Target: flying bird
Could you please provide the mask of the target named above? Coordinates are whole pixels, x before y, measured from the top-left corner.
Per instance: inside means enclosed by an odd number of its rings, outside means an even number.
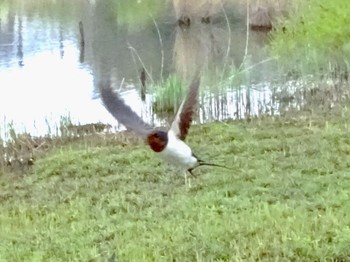
[[[227,167],[203,161],[193,154],[192,150],[184,141],[187,135],[194,115],[198,100],[199,85],[199,81],[197,78],[190,86],[186,97],[181,104],[169,130],[167,131],[156,129],[141,119],[124,101],[119,95],[112,90],[110,81],[101,82],[99,85],[101,97],[105,107],[117,121],[125,126],[129,130],[131,130],[145,140],[152,150],[169,163],[187,170],[191,175],[194,168],[205,165],[210,166]]]

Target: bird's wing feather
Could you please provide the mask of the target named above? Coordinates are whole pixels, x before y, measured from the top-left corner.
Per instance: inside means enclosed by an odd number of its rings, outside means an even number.
[[[149,133],[153,130],[152,126],[151,126],[143,121],[129,106],[125,104],[124,100],[116,93],[112,90],[110,81],[104,81],[99,84],[99,87],[102,100],[106,108],[118,122],[122,124],[129,130],[131,130],[143,138],[146,138]]]
[[[172,130],[181,140],[185,140],[189,130],[198,101],[199,83],[199,79],[196,79],[190,86],[186,97],[181,104],[179,109],[171,125],[170,130]]]

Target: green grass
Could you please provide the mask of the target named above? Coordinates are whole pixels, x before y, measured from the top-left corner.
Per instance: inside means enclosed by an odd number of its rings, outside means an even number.
[[[339,64],[344,70],[349,67],[350,51],[350,31],[349,27],[350,19],[349,15],[350,7],[348,1],[338,0],[329,1],[325,0],[309,0],[307,1],[295,1],[294,5],[296,6],[294,10],[289,10],[289,17],[280,23],[272,34],[272,40],[270,44],[270,49],[273,55],[277,55],[282,62],[281,65],[287,67],[291,65],[305,73],[319,73],[320,70],[325,71],[329,70],[330,64]]]
[[[16,176],[8,174],[0,176],[0,261],[106,261],[114,253],[119,261],[350,261],[350,204],[349,200],[350,184],[350,138],[348,113],[345,109],[341,114],[317,117],[299,115],[294,118],[264,118],[194,126],[188,139],[196,154],[205,160],[231,166],[232,170],[208,167],[196,170],[197,178],[192,180],[192,188],[185,186],[181,172],[168,166],[139,141],[123,135],[119,137],[108,137],[94,143],[73,143],[52,150],[47,156],[37,161],[31,174]]]

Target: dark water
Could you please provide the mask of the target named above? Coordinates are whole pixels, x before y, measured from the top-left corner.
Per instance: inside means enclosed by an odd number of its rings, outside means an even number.
[[[266,54],[265,47],[268,40],[266,33],[250,31],[247,36],[245,14],[230,6],[226,6],[212,12],[209,23],[194,19],[189,28],[177,26],[175,9],[171,2],[159,3],[155,1],[93,1],[5,0],[0,3],[0,117],[1,137],[7,137],[6,130],[10,125],[20,132],[26,131],[34,135],[52,134],[59,133],[59,124],[68,119],[75,124],[81,124],[101,122],[115,126],[116,122],[103,107],[99,98],[97,83],[104,78],[111,78],[115,87],[119,90],[128,104],[148,121],[158,123],[162,121],[160,114],[153,113],[154,90],[149,89],[143,102],[140,93],[140,75],[143,68],[145,71],[147,87],[151,87],[173,74],[188,82],[198,68],[204,72],[199,121],[203,122],[213,120],[242,117],[247,114],[272,113],[278,111],[278,105],[273,101],[270,80],[276,76],[273,67],[273,60]],[[239,71],[239,76],[228,89],[223,79]]]

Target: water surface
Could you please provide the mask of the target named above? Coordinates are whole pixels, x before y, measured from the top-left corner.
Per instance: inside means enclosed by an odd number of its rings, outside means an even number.
[[[247,39],[245,16],[232,8],[225,11],[218,9],[212,15],[208,24],[195,19],[189,28],[177,26],[174,6],[170,2],[161,4],[150,1],[132,1],[128,4],[110,0],[106,1],[74,1],[8,0],[0,3],[0,112],[1,136],[7,138],[6,130],[10,125],[20,132],[28,132],[35,136],[47,134],[59,134],[59,126],[63,119],[68,119],[74,124],[83,124],[101,122],[115,126],[116,122],[103,107],[99,98],[97,86],[99,81],[106,78],[112,79],[114,87],[122,94],[127,103],[146,120],[160,125],[163,118],[152,110],[155,90],[149,89],[145,101],[142,101],[140,91],[140,71],[145,68],[148,88],[174,74],[185,81],[189,81],[199,66],[205,74],[201,99],[200,122],[241,117],[274,111],[278,105],[272,105],[272,92],[269,86],[269,79],[274,77],[273,65],[264,48],[267,42],[266,33],[250,31]],[[240,76],[241,80],[230,88],[223,87],[222,76],[244,67],[249,68]],[[82,39],[81,28],[84,34]]]

